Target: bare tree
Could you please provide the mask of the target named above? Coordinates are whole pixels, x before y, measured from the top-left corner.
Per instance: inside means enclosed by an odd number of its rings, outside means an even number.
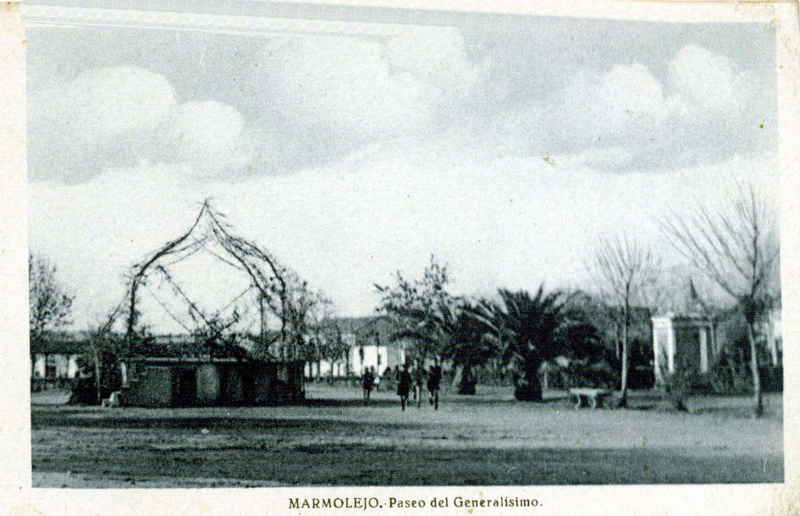
[[[282,347],[285,359],[312,358],[314,354],[316,324],[332,310],[332,302],[320,291],[312,290],[308,283],[292,271],[286,271],[284,278],[286,287],[283,302],[283,308],[281,314],[284,330],[287,336],[286,344]]]
[[[631,323],[631,310],[638,306],[647,305],[652,301],[649,297],[655,285],[661,270],[660,262],[648,247],[641,245],[633,236],[623,233],[610,238],[600,239],[596,245],[591,267],[603,292],[620,310],[620,320],[622,331],[621,342],[622,346],[621,361],[621,389],[619,402],[620,406],[627,406],[627,386],[629,354],[629,331]]]
[[[660,219],[661,224],[674,247],[695,267],[710,279],[735,301],[747,325],[747,335],[750,351],[750,364],[753,383],[754,407],[756,416],[762,415],[763,407],[756,340],[757,325],[775,301],[779,266],[779,243],[777,222],[774,210],[766,200],[751,184],[739,184],[737,190],[729,193],[723,206],[715,212],[699,203],[688,213],[682,216],[672,211],[670,218]]]
[[[317,380],[321,375],[321,365],[323,360],[328,360],[331,368],[329,372],[333,375],[334,363],[347,353],[342,352],[342,346],[341,331],[334,319],[334,305],[332,300],[322,292],[309,293],[314,297],[308,306],[306,323],[309,340],[309,346],[306,355],[309,362],[317,363]]]
[[[89,352],[89,363],[93,367],[96,404],[101,404],[104,384],[110,384],[104,373],[114,367],[118,367],[118,355],[119,341],[115,336],[112,329],[122,311],[125,299],[112,310],[104,320],[96,325],[94,329],[90,330],[87,345]]]
[[[31,341],[41,340],[47,332],[57,330],[69,324],[73,298],[57,280],[57,266],[44,256],[29,253],[29,328]]]

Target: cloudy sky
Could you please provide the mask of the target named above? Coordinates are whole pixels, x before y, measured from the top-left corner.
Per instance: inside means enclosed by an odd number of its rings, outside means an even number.
[[[28,34],[30,229],[31,248],[52,258],[76,296],[76,327],[93,323],[124,295],[123,275],[129,266],[189,226],[203,199],[210,198],[241,234],[268,249],[333,299],[341,315],[371,314],[376,302],[373,284],[388,282],[395,269],[416,276],[432,254],[450,265],[459,293],[490,293],[498,287],[535,288],[542,280],[553,286],[581,284],[592,240],[625,229],[669,254],[652,218],[698,200],[715,203],[734,181],[748,180],[773,197],[777,191],[774,32],[770,24],[686,25],[534,18],[485,23],[476,15],[449,26],[410,27],[393,36],[251,36],[122,28],[36,28]],[[218,294],[222,275],[198,266],[195,275]]]

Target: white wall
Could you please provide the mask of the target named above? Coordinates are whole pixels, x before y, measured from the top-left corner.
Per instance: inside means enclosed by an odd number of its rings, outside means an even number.
[[[366,367],[374,368],[376,374],[381,375],[389,365],[389,349],[385,346],[368,345],[363,347],[359,346],[351,347],[348,354],[349,371],[351,375],[358,376],[362,375]],[[333,377],[343,377],[347,375],[347,364],[343,361],[337,362],[332,364],[328,361],[322,361],[316,362],[306,362],[304,373],[307,378],[326,377],[330,376],[333,369]],[[401,350],[401,362],[404,357]],[[393,367],[397,364],[390,364]]]
[[[74,378],[78,376],[79,370],[77,361],[80,355],[72,354],[74,355],[49,354],[51,355],[39,354],[32,355],[30,374],[32,378],[44,378],[46,374],[46,360],[48,359],[55,364],[56,372],[56,377],[61,378]]]

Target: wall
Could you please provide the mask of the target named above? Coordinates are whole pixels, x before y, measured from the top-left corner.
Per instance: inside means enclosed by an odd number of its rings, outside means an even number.
[[[178,406],[197,405],[201,406],[255,404],[266,404],[301,399],[303,394],[302,373],[302,363],[234,363],[217,362],[213,363],[188,363],[156,364],[140,363],[131,365],[130,385],[123,390],[122,401],[124,405],[137,406]],[[193,378],[194,382],[187,391],[180,377]]]
[[[196,391],[197,404],[212,404],[219,400],[221,386],[220,375],[217,366],[213,364],[203,364],[198,367],[196,377],[197,386]]]
[[[267,404],[275,401],[273,396],[274,390],[274,381],[276,378],[276,369],[274,364],[269,364],[265,367],[258,368],[254,373],[252,380],[252,401],[256,404]]]
[[[700,371],[700,350],[699,327],[690,325],[683,325],[675,328],[675,365],[676,369],[681,370]]]
[[[75,378],[78,374],[79,370],[77,362],[79,355],[75,354],[68,355],[60,354],[35,354],[31,356],[31,378],[45,378],[47,371],[47,363],[49,362],[52,370],[54,367],[55,373],[48,376],[48,378]]]
[[[123,405],[155,407],[172,406],[172,369],[168,366],[159,366],[144,364],[136,364],[135,373],[131,371],[130,385],[123,393],[121,400]]]
[[[395,367],[403,363],[404,357],[402,350],[373,345],[351,347],[348,354],[350,376],[359,376],[363,374],[365,367],[372,367],[379,374],[383,374],[387,367]],[[306,362],[304,368],[304,374],[306,378],[326,378],[331,376],[339,378],[347,376],[348,366],[342,361],[331,364],[329,361]],[[363,359],[361,354],[363,349]]]

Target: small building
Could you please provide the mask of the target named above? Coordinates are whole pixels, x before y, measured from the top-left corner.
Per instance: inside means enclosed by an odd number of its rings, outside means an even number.
[[[70,333],[58,333],[36,340],[32,340],[30,344],[30,370],[31,386],[33,390],[39,390],[51,387],[61,388],[66,387],[76,378],[80,375],[79,359],[85,350],[86,340],[82,335]]]
[[[405,343],[401,340],[392,339],[396,329],[388,318],[380,316],[370,317],[344,317],[333,319],[330,324],[336,325],[341,333],[341,339],[348,347],[345,358],[332,363],[327,360],[310,361],[306,363],[304,371],[306,378],[330,377],[341,378],[360,376],[366,368],[373,368],[379,377],[389,368],[393,369],[404,364],[406,360]]]
[[[782,365],[783,353],[782,330],[782,315],[781,307],[779,306],[770,310],[762,325],[761,332],[765,340],[765,345],[770,355],[772,365],[776,367]]]
[[[120,396],[121,404],[128,406],[163,407],[230,405],[264,405],[296,401],[304,398],[303,379],[303,361],[277,362],[250,360],[244,361],[232,358],[170,357],[140,357],[127,360],[127,377]]]
[[[691,371],[703,374],[709,372],[714,360],[717,349],[717,343],[715,323],[711,318],[693,315],[681,316],[670,313],[662,316],[652,317],[654,362],[654,373],[658,384],[665,381],[664,375],[680,371]]]

